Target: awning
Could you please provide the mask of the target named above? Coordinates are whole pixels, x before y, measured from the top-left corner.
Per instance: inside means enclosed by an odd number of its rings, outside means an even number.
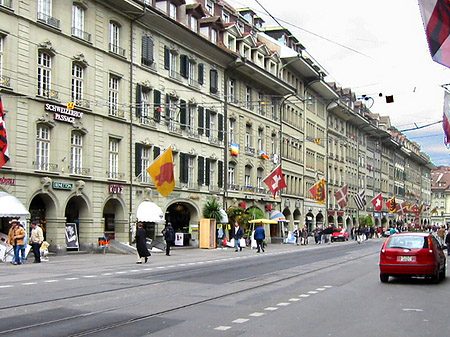
[[[275,220],[263,219],[252,219],[254,220],[250,220],[249,223],[262,224],[275,224],[279,223]]]
[[[5,192],[0,192],[0,217],[8,217],[17,218],[22,217],[29,218],[30,214],[21,202],[15,197]]]
[[[137,220],[143,222],[150,222],[161,223],[165,222],[164,212],[162,210],[159,206],[152,202],[148,201],[143,201],[138,207],[136,212]]]
[[[229,220],[226,212],[222,209],[220,209],[219,212],[221,216],[220,222],[219,223],[223,224],[227,224]]]
[[[273,210],[270,214],[270,220],[281,221],[282,221],[286,222],[286,218],[285,218],[284,214],[279,211],[275,210]]]

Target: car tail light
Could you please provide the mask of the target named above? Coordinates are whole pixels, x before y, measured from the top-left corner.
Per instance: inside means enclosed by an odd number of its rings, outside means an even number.
[[[429,248],[430,246],[429,253],[433,253],[433,248],[432,250],[433,245],[432,241],[430,237],[428,237],[428,246]]]

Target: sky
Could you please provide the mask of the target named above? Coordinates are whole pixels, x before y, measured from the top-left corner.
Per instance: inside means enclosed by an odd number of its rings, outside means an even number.
[[[417,0],[379,0],[375,1],[361,0],[227,0],[235,8],[250,7],[266,21],[265,26],[276,25],[266,11],[274,17],[298,39],[317,63],[329,74],[325,81],[336,82],[342,87],[351,89],[359,97],[366,95],[372,98],[368,102],[371,112],[390,117],[391,123],[411,140],[417,142],[435,165],[450,166],[450,150],[443,144],[444,136],[441,123],[411,131],[404,131],[413,128],[420,127],[442,121],[444,90],[441,85],[450,83],[450,70],[432,60],[429,52],[419,6]],[[395,102],[387,104],[384,98],[392,94]]]

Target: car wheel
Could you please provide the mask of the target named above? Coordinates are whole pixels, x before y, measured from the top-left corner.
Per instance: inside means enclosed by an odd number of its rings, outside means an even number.
[[[442,271],[440,271],[440,277],[441,281],[443,279],[445,279],[446,275],[446,267],[444,264],[444,267]]]
[[[380,281],[383,283],[387,283],[389,279],[389,275],[385,274],[380,274]]]
[[[439,265],[436,271],[435,275],[432,276],[432,281],[434,284],[438,284],[440,281],[441,272],[440,271],[440,267]]]

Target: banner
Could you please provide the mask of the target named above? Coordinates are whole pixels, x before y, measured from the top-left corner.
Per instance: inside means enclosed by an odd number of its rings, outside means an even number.
[[[0,168],[2,168],[9,160],[8,150],[7,137],[5,119],[4,110],[1,97],[0,95]]]
[[[363,190],[359,193],[354,195],[353,199],[354,199],[356,205],[359,210],[363,210],[365,206],[367,203],[366,201],[365,190]]]
[[[386,205],[390,213],[395,213],[397,210],[397,205],[395,200],[395,196],[390,199],[390,200],[386,202]]]
[[[348,189],[348,185],[344,185],[342,188],[337,191],[334,195],[337,202],[341,209],[344,209],[346,206],[348,202],[348,197],[347,193]]]
[[[317,204],[322,204],[325,202],[326,198],[325,180],[323,179],[322,179],[318,182],[309,190],[313,196],[314,200],[315,200],[319,203]]]
[[[287,187],[284,177],[282,173],[281,165],[278,165],[263,181],[269,188],[273,195],[274,195],[280,190]]]
[[[380,212],[382,208],[382,194],[380,193],[375,197],[371,200],[371,201],[374,207],[374,209],[376,212]]]
[[[146,170],[152,178],[155,184],[157,191],[164,197],[168,196],[174,189],[175,185],[174,170],[172,149],[170,148],[158,157]]]

